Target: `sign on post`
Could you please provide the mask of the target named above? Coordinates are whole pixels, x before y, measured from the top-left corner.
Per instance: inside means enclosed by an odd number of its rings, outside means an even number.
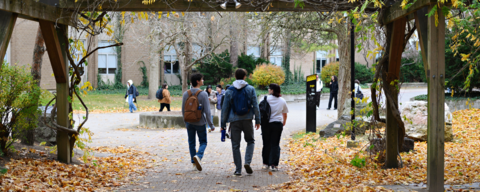
[[[316,92],[317,76],[318,75],[315,74],[307,76],[306,85],[306,132],[316,132]]]

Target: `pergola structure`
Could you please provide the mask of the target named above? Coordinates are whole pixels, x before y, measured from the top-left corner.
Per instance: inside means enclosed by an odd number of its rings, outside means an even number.
[[[67,44],[61,36],[61,32],[66,32],[67,26],[71,24],[71,19],[75,17],[74,13],[79,10],[89,11],[89,6],[101,6],[103,11],[167,11],[190,12],[209,12],[234,11],[241,12],[274,11],[278,12],[291,11],[296,12],[319,11],[345,11],[356,5],[344,0],[307,0],[303,8],[295,7],[294,0],[259,0],[255,1],[243,0],[237,0],[243,5],[238,9],[233,8],[221,9],[219,5],[225,2],[221,0],[195,0],[159,1],[149,5],[142,4],[142,0],[102,0],[95,4],[87,4],[86,1],[78,0],[0,0],[0,58],[4,58],[17,17],[38,21],[40,25],[57,84],[57,123],[62,126],[68,127],[69,120],[68,113],[68,71],[66,55],[66,48]],[[419,36],[428,83],[428,156],[427,179],[429,191],[444,191],[444,111],[445,51],[444,45],[445,37],[445,23],[442,11],[438,11],[439,26],[435,26],[435,18],[425,16],[437,4],[437,0],[418,0],[406,10],[400,7],[401,0],[397,0],[394,4],[388,7],[387,14],[382,16],[380,24],[393,26],[393,31],[390,37],[386,37],[391,43],[389,53],[387,75],[387,83],[399,79],[401,60],[405,38],[405,27],[407,21],[414,19]],[[58,160],[65,163],[70,163],[69,143],[68,134],[58,130],[57,139]],[[398,129],[389,106],[387,104],[387,130],[394,133],[387,133],[387,147],[392,147],[389,142],[397,142],[398,138],[396,137]],[[387,158],[396,158],[396,154],[387,154]],[[372,7],[367,7],[367,12],[376,10]],[[398,100],[397,94],[392,98],[386,100]],[[226,0],[233,4],[233,0]],[[98,1],[87,1],[91,3]]]

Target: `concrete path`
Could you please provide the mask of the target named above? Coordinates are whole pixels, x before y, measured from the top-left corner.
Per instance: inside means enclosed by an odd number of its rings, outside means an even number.
[[[91,146],[109,146],[114,147],[122,145],[151,153],[156,164],[154,170],[149,170],[146,177],[137,179],[131,182],[139,184],[119,190],[164,191],[220,191],[235,190],[248,191],[263,190],[269,185],[282,183],[288,181],[289,177],[285,172],[285,165],[287,158],[286,150],[282,150],[279,172],[275,172],[271,175],[267,172],[261,170],[262,163],[261,154],[262,147],[261,130],[255,131],[256,145],[252,165],[254,172],[252,176],[247,176],[243,171],[243,176],[239,177],[232,176],[234,171],[233,157],[230,140],[221,143],[219,128],[208,134],[208,145],[202,162],[203,172],[194,171],[189,156],[186,129],[138,129],[139,119],[139,113],[119,113],[117,114],[92,114],[85,126],[95,133]],[[297,102],[288,104],[289,110],[287,123],[283,131],[281,144],[283,149],[287,139],[295,132],[305,130],[305,114],[306,102]],[[326,110],[328,99],[322,99],[320,108],[317,112],[317,127],[337,120],[337,110]],[[400,101],[407,100],[411,97],[421,94],[425,94],[427,90],[407,90],[401,94]],[[244,153],[246,144],[243,140],[241,145],[242,157]],[[81,115],[73,115],[77,123],[81,119]],[[363,89],[365,96],[370,96],[368,89]]]

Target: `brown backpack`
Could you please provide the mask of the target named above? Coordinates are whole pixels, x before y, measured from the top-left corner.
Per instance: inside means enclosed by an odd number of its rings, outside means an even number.
[[[194,96],[191,91],[192,90],[187,90],[188,94],[189,95],[186,101],[184,108],[184,121],[194,123],[194,122],[198,122],[201,120],[202,116],[202,112],[201,107],[199,110],[199,106],[198,95],[199,95],[201,91],[199,89]]]

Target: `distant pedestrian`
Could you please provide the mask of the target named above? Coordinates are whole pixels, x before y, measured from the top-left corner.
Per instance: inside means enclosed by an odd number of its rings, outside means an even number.
[[[331,76],[331,82],[329,84],[330,92],[330,96],[327,110],[329,110],[331,109],[331,105],[333,99],[334,101],[334,110],[337,110],[337,104],[338,86],[337,77],[335,76]]]
[[[134,103],[135,102],[136,104],[137,89],[133,84],[133,82],[132,80],[128,80],[127,83],[127,90],[125,96],[126,101],[129,103],[129,111],[132,113],[137,110],[137,108]]]
[[[200,88],[203,84],[203,74],[197,73],[191,76],[190,80],[192,84],[192,88],[185,92],[184,91],[182,102],[182,115],[183,115],[187,130],[189,147],[191,162],[196,170],[202,171],[201,161],[203,157],[205,150],[207,146],[207,132],[205,124],[211,125],[210,126],[213,131],[215,128],[210,118],[204,118],[211,116],[210,112],[210,107],[207,93],[200,90]],[[196,145],[196,134],[198,137],[200,145],[197,152]]]
[[[262,152],[263,164],[263,169],[267,169],[269,168],[273,171],[278,171],[278,167],[280,156],[280,141],[282,132],[286,122],[287,118],[288,109],[286,101],[281,97],[281,87],[277,84],[270,84],[268,90],[269,96],[265,98],[270,107],[270,115],[267,127],[262,125],[262,132],[263,148]]]
[[[212,90],[212,86],[210,85],[208,85],[206,90],[204,91],[207,93],[210,107],[211,112],[211,116],[210,117],[213,123],[213,116],[215,113],[215,106],[217,102],[216,92]],[[212,128],[207,125],[208,132],[209,132],[213,131],[210,129]]]
[[[233,86],[226,91],[222,108],[222,116],[221,127],[225,130],[227,121],[230,121],[231,131],[231,138],[233,157],[236,168],[234,174],[236,176],[240,176],[242,171],[242,156],[240,152],[241,135],[244,134],[244,138],[247,143],[245,154],[245,161],[244,168],[249,175],[253,173],[250,163],[251,164],[253,156],[255,143],[254,134],[254,129],[252,121],[255,116],[255,126],[258,131],[260,124],[260,113],[256,93],[254,87],[249,85],[245,80],[247,76],[247,73],[245,69],[240,68],[235,71],[236,81],[233,82]]]
[[[359,80],[355,80],[355,97],[361,100],[365,97],[364,96],[361,90],[360,83],[360,81]]]
[[[159,112],[162,112],[165,107],[167,108],[167,111],[172,111],[170,110],[171,98],[170,93],[168,89],[168,86],[165,82],[162,86],[161,95],[162,93],[162,99],[159,99],[158,101],[160,104],[160,108]]]
[[[216,86],[216,96],[217,100],[216,107],[217,112],[216,113],[219,118],[219,125],[221,122],[221,111],[222,107],[221,102],[223,98],[225,92],[222,88],[222,84],[221,86],[220,84]]]
[[[318,76],[317,74],[317,78],[316,93],[316,102],[317,110],[319,109],[320,101],[321,92],[323,91],[323,83],[322,81]]]

